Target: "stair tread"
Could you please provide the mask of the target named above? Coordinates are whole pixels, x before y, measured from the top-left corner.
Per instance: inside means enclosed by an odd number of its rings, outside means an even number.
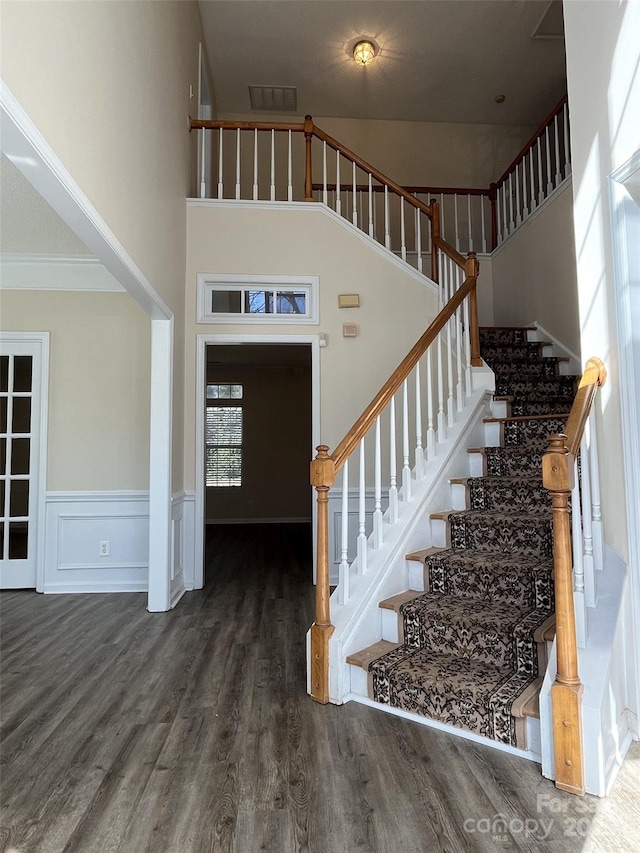
[[[397,643],[385,640],[380,640],[373,644],[356,652],[349,654],[346,659],[346,662],[351,665],[360,667],[367,670],[371,662],[399,647]]]
[[[410,589],[385,599],[378,603],[379,608],[388,610],[397,611],[400,606],[424,594],[423,591],[415,590]]]
[[[557,419],[563,417],[563,413],[558,414],[552,413],[546,413],[548,414],[536,415],[510,416],[511,417],[495,417],[483,419],[483,423],[508,423],[512,422],[541,421]]]
[[[420,562],[424,562],[426,558],[433,555],[441,552],[446,549],[438,547],[428,547],[430,548],[420,549],[410,553],[405,556],[405,559],[408,560]]]

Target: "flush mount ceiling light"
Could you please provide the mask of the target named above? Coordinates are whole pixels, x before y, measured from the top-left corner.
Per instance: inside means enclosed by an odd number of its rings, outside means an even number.
[[[353,55],[355,62],[360,65],[365,66],[371,63],[376,54],[376,47],[372,41],[368,40],[361,40],[354,46]]]

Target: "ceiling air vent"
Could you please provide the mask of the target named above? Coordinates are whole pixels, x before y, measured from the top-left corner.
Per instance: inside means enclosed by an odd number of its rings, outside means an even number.
[[[251,110],[271,112],[295,112],[297,107],[297,91],[295,87],[270,86],[254,86],[250,85],[249,87],[251,106]]]

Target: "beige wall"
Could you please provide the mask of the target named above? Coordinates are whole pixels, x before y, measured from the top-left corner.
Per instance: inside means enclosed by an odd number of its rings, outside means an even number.
[[[3,79],[67,169],[153,287],[175,315],[174,416],[173,432],[174,442],[173,490],[182,488],[182,450],[183,361],[185,225],[184,198],[192,194],[192,151],[196,138],[188,133],[187,116],[197,112],[196,98],[190,99],[190,85],[198,92],[198,45],[202,38],[199,10],[196,2],[158,2],[154,0],[71,2],[2,2],[1,70]]]
[[[526,126],[370,120],[323,117],[314,116],[314,123],[398,183],[405,185],[424,185],[462,187],[487,187],[501,175],[536,128]],[[220,114],[219,119],[256,120],[255,114]],[[318,153],[314,167],[315,179],[320,180]],[[284,120],[280,115],[267,117],[276,121]],[[343,175],[343,181],[349,182],[351,175]],[[330,160],[329,167],[331,181],[333,165]]]
[[[185,488],[193,488],[195,460],[195,335],[200,334],[328,334],[328,347],[321,349],[321,439],[334,447],[425,329],[437,312],[437,295],[392,261],[315,207],[301,210],[262,210],[255,208],[224,208],[193,206],[187,210],[187,267],[185,422]],[[320,320],[318,325],[272,324],[218,325],[196,324],[196,275],[200,273],[315,275],[320,276]],[[362,306],[358,309],[337,309],[337,294],[359,292]],[[360,334],[355,338],[342,338],[342,325],[346,322],[358,324]]]
[[[580,354],[580,339],[572,206],[573,200],[570,182],[555,198],[516,231],[514,235],[493,254],[491,263],[493,283],[494,318],[496,325],[525,325],[536,322],[574,353]]]
[[[640,77],[637,72],[640,56],[640,3],[611,3],[604,0],[574,0],[564,4],[571,134],[575,235],[577,261],[581,346],[583,358],[595,355],[604,359],[609,376],[597,402],[601,452],[602,502],[606,540],[624,560],[627,556],[624,489],[620,486],[624,479],[618,352],[619,344],[616,323],[615,274],[613,262],[609,175],[629,160],[640,148]],[[637,430],[637,423],[627,427]]]
[[[19,291],[4,291],[1,298],[2,326],[3,331],[50,331],[49,409],[46,489],[50,491],[86,490],[147,489],[149,484],[149,424],[150,320],[126,293],[78,293]]]
[[[164,300],[177,312],[181,309],[185,237],[184,228],[184,198],[190,194],[191,139],[187,129],[187,116],[197,105],[189,96],[189,85],[197,92],[198,70],[198,43],[202,37],[198,5],[191,2],[161,2],[137,0],[130,2],[70,2],[59,0],[53,2],[2,2],[2,78],[84,192]]]

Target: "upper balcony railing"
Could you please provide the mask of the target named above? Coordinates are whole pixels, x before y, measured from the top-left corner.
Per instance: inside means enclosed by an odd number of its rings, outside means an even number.
[[[431,202],[436,199],[439,203],[441,237],[462,254],[490,252],[512,235],[571,174],[567,100],[564,96],[497,181],[486,188],[464,188],[429,186],[400,186],[316,126],[309,116],[304,122],[287,123],[211,121],[191,120],[191,128],[200,130],[198,146],[198,193],[201,198],[264,201],[321,201],[421,272],[436,273],[432,252]]]

